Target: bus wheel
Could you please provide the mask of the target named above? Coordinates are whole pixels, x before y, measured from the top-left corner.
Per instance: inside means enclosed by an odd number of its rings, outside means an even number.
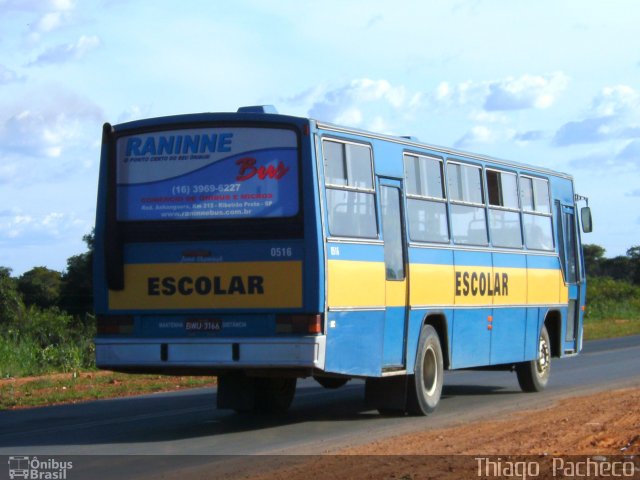
[[[410,414],[417,415],[427,415],[434,411],[440,400],[443,383],[443,356],[440,341],[437,333],[431,325],[423,325],[421,333],[419,346],[416,358],[415,371],[414,375],[410,377],[407,404],[407,409]]]
[[[330,377],[314,376],[314,379],[323,387],[327,389],[335,389],[339,388],[343,386],[348,382],[349,378],[335,377]]]
[[[295,395],[297,378],[268,378],[256,378],[255,389],[255,402],[254,407],[256,411],[264,413],[282,413],[287,411],[291,404]]]
[[[546,326],[543,326],[538,343],[538,350],[537,359],[516,364],[516,372],[519,385],[524,392],[538,392],[544,390],[549,380],[551,363],[551,347],[549,337]]]

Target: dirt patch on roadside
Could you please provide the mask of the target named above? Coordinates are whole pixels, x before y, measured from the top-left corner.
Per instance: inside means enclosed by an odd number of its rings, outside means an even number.
[[[507,458],[539,462],[543,467],[538,478],[554,478],[550,471],[545,475],[545,460],[550,468],[553,456],[584,455],[634,462],[636,469],[640,466],[640,387],[618,390],[560,400],[549,408],[512,414],[505,420],[475,422],[449,428],[442,428],[399,436],[349,448],[261,475],[248,477],[252,480],[317,479],[395,479],[408,480],[434,478],[478,478],[477,456],[499,456],[506,462]],[[633,478],[640,478],[640,469],[635,471]],[[491,474],[479,476],[492,479],[496,476]]]
[[[130,375],[107,371],[89,372],[62,373],[39,376],[0,379],[0,410],[26,408],[63,404],[99,399],[112,398],[212,386],[216,384],[216,377],[181,377],[157,375]]]

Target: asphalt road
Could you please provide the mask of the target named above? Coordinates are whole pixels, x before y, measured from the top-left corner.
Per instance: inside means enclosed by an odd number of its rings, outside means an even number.
[[[299,382],[295,400],[288,414],[274,417],[240,415],[227,411],[217,411],[215,407],[215,389],[211,388],[68,405],[0,412],[0,456],[39,455],[41,459],[81,454],[85,473],[98,468],[102,478],[130,478],[165,470],[228,460],[230,455],[316,454],[334,451],[343,446],[366,442],[406,432],[450,425],[483,418],[498,418],[508,413],[551,403],[559,398],[632,385],[640,386],[640,335],[625,338],[587,342],[580,356],[553,361],[550,383],[545,392],[533,394],[520,392],[514,372],[446,371],[442,401],[434,415],[427,417],[382,417],[364,406],[364,382],[354,381],[337,390],[325,390],[312,380]],[[154,455],[153,467],[143,466],[136,455]],[[0,464],[0,478],[6,472]]]

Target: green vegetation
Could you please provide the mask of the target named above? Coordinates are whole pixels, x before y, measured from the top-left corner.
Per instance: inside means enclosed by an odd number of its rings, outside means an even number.
[[[633,247],[628,250],[626,255],[612,258],[604,258],[605,250],[597,245],[584,245],[586,269],[588,275],[587,292],[587,303],[584,326],[586,339],[608,338],[636,334],[640,334],[640,246]]]
[[[62,273],[42,267],[36,267],[17,278],[11,277],[11,270],[0,266],[0,378],[28,376],[56,372],[70,372],[95,368],[93,338],[95,331],[95,322],[92,315],[91,271],[93,235],[83,237],[89,248],[88,252],[68,258],[66,271]]]
[[[2,333],[0,337],[0,377],[36,375],[54,372],[68,372],[93,368],[94,364],[94,349],[92,339],[95,332],[93,323],[84,323],[55,307],[45,310],[32,306],[24,309],[15,321],[2,325]]]
[[[636,334],[640,334],[640,286],[634,285],[628,282],[607,277],[589,277],[587,288],[587,304],[584,325],[586,339],[608,338]]]

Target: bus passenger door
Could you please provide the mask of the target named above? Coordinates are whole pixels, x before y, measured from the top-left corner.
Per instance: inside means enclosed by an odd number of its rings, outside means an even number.
[[[405,368],[406,311],[408,283],[406,273],[406,246],[403,224],[402,194],[400,181],[385,179],[380,179],[380,197],[386,280],[386,296],[385,303],[386,307],[383,348],[383,369],[389,370]]]
[[[560,259],[562,266],[564,281],[568,288],[568,307],[566,319],[565,334],[563,345],[563,351],[568,354],[577,353],[580,332],[581,276],[580,262],[578,255],[579,249],[574,206],[572,207],[558,204],[558,223]]]

